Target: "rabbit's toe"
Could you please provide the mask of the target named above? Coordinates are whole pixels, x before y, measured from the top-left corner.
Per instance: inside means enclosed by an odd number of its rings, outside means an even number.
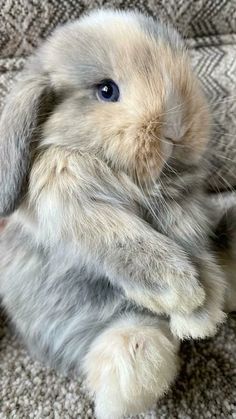
[[[198,339],[196,338],[202,339],[208,337],[214,336],[217,331],[218,326],[223,323],[226,317],[225,313],[220,309],[215,309],[212,313],[204,309],[200,309],[190,315],[176,314],[172,314],[170,322],[170,327],[173,334],[180,339],[190,339],[188,338]]]

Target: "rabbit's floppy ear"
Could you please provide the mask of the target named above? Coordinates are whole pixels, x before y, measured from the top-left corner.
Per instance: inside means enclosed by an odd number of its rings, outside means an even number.
[[[31,141],[32,137],[36,135],[36,129],[38,125],[39,111],[42,106],[43,99],[48,89],[48,78],[37,71],[31,71],[28,69],[13,90],[7,99],[3,112],[0,119],[0,216],[6,216],[13,212],[19,205],[23,196],[30,165]]]

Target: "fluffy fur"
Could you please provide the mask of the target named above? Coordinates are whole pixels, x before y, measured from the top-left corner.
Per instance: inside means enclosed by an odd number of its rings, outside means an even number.
[[[184,45],[174,29],[136,13],[99,11],[58,29],[33,57],[7,102],[0,123],[0,214],[6,216],[14,211],[0,239],[0,292],[4,306],[32,351],[50,364],[65,371],[82,371],[95,398],[97,418],[119,418],[124,414],[148,408],[154,400],[165,392],[176,375],[179,338],[208,336],[215,333],[217,327],[223,320],[224,276],[214,257],[209,237],[217,222],[204,195],[204,173],[202,159],[209,137],[209,117],[207,105],[191,69]],[[113,79],[119,85],[121,96],[118,103],[102,103],[96,99],[96,85],[104,79]]]

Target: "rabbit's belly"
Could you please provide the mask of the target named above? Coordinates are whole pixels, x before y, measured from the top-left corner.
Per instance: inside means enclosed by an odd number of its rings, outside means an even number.
[[[74,265],[75,255],[71,258],[71,263],[68,257],[62,258],[62,248],[49,256],[30,244],[29,237],[25,237],[19,229],[8,229],[0,241],[0,253],[1,257],[0,270],[0,295],[4,306],[32,352],[39,358],[47,361],[50,365],[67,370],[78,364],[78,359],[82,359],[93,339],[122,311],[126,309],[124,299],[119,290],[114,288],[106,278],[97,276],[96,272],[92,272],[87,266]]]

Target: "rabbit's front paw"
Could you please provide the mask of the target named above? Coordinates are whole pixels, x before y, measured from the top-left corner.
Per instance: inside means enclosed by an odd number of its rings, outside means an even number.
[[[170,270],[163,275],[163,278],[160,279],[160,274],[155,274],[156,281],[150,282],[149,280],[148,286],[138,287],[130,290],[126,290],[127,297],[133,300],[140,305],[143,306],[156,313],[163,313],[170,314],[174,312],[184,315],[191,313],[197,308],[202,306],[205,299],[205,292],[198,280],[198,275],[194,268],[190,265],[189,269],[184,271],[174,270]],[[143,283],[147,283],[146,278]]]
[[[187,339],[191,338],[196,339],[202,339],[208,337],[214,336],[217,331],[219,325],[223,323],[226,317],[225,313],[220,309],[215,309],[212,313],[205,309],[201,309],[189,315],[184,314],[175,314],[171,315],[170,326],[172,333],[177,337],[181,339]]]
[[[205,292],[202,286],[198,280],[198,275],[194,268],[190,266],[190,269],[182,272],[176,271],[170,272],[169,286],[166,290],[166,292],[161,293],[160,296],[161,301],[165,310],[168,314],[175,312],[181,314],[190,314],[196,309],[202,306],[204,302],[205,298]]]

